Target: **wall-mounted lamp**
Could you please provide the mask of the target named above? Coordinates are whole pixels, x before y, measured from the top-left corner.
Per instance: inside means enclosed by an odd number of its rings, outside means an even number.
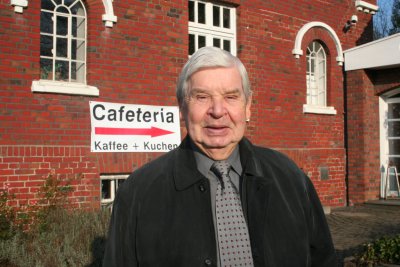
[[[346,32],[353,26],[357,24],[358,20],[358,19],[357,15],[352,15],[350,20],[347,21],[343,29],[344,32]]]

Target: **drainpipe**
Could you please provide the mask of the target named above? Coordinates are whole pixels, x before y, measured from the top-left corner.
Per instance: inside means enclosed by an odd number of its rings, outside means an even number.
[[[349,204],[349,185],[348,156],[348,113],[347,98],[348,100],[347,93],[347,74],[343,67],[342,71],[343,73],[343,98],[344,104],[343,102],[344,122],[344,138],[345,158],[345,183],[346,205],[348,208]]]

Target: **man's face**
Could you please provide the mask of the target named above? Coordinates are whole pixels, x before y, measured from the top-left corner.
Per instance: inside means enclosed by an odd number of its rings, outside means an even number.
[[[216,68],[205,68],[193,73],[188,82],[189,89],[189,93],[188,97],[185,101],[185,105],[181,111],[181,115],[185,120],[188,133],[195,144],[206,154],[211,158],[215,160],[219,160],[226,159],[232,152],[244,135],[246,124],[246,119],[250,119],[250,113],[251,97],[246,101],[245,95],[243,90],[241,77],[238,71],[235,67],[225,68],[218,67]]]

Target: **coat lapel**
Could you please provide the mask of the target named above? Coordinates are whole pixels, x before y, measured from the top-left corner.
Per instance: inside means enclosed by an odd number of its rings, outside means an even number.
[[[204,178],[197,168],[195,157],[192,149],[190,143],[188,135],[182,142],[178,149],[175,151],[174,160],[173,173],[176,190],[180,191],[185,190],[191,186]]]

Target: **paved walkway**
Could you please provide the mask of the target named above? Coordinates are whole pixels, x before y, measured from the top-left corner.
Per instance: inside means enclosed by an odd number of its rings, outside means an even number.
[[[334,208],[327,217],[333,240],[339,259],[339,266],[343,266],[343,259],[352,255],[366,243],[386,235],[393,235],[400,234],[400,200],[392,201],[377,201],[362,205],[352,207]]]

